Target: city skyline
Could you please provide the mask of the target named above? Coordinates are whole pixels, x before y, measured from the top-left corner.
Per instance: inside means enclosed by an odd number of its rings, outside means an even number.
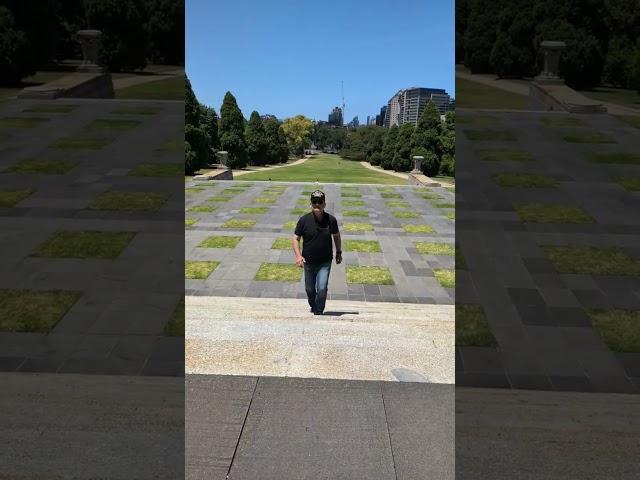
[[[346,5],[333,0],[314,7],[286,0],[267,5],[253,0],[213,5],[203,0],[188,0],[186,6],[186,70],[199,101],[218,110],[226,91],[232,91],[246,119],[254,109],[261,114],[271,114],[281,119],[301,114],[315,120],[325,121],[334,107],[342,107],[341,84],[344,80],[345,122],[356,116],[362,119],[376,114],[398,90],[416,86],[444,89],[455,98],[454,61],[454,2],[421,2],[417,0],[403,0],[392,5],[382,1],[368,2],[357,0]],[[391,32],[385,26],[391,15],[404,14],[403,29]],[[232,25],[221,21],[211,22],[228,16],[241,20]],[[229,48],[229,41],[235,42],[233,50]],[[424,30],[425,21],[430,27]]]

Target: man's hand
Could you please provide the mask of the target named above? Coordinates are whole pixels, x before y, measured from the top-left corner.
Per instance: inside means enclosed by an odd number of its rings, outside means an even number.
[[[305,259],[301,255],[297,257],[296,258],[295,262],[298,267],[302,268],[305,262]]]
[[[336,257],[335,255],[336,263],[336,264],[340,264],[342,261],[342,253],[340,252],[336,252]]]

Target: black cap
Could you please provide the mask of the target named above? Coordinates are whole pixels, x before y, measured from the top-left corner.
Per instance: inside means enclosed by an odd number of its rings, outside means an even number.
[[[311,201],[313,201],[315,199],[321,199],[324,204],[325,200],[325,195],[322,191],[318,190],[317,190],[311,193]]]

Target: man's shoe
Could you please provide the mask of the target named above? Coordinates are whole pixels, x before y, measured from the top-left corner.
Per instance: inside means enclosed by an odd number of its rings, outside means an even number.
[[[319,311],[314,311],[314,313],[313,311],[314,315],[323,315],[323,312]]]

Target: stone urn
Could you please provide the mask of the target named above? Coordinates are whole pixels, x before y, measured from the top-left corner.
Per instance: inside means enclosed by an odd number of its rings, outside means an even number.
[[[219,162],[222,167],[228,170],[229,170],[228,163],[228,152],[226,151],[218,151],[216,154],[219,159]]]
[[[413,156],[414,167],[412,171],[409,173],[418,174],[422,174],[421,166],[424,159],[424,157],[422,156]]]
[[[540,83],[564,83],[562,79],[559,75],[559,62],[561,51],[566,47],[566,43],[562,41],[542,41],[540,45],[544,60],[543,67],[543,71],[534,80]]]
[[[79,30],[76,35],[79,43],[80,43],[83,56],[83,60],[77,71],[83,72],[100,73],[104,71],[104,68],[99,65],[100,61],[100,54],[102,43],[102,32],[98,30]]]

